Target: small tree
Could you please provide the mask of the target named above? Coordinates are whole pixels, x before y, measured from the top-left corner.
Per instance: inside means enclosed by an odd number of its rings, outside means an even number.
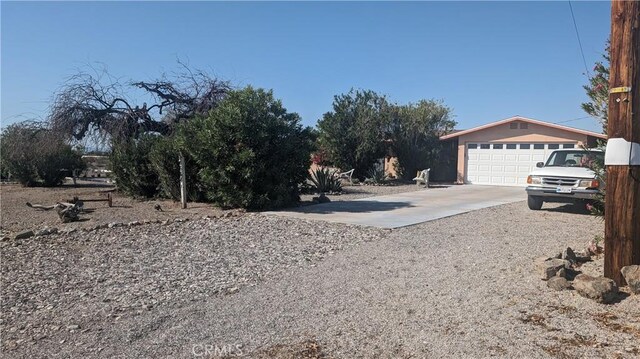
[[[319,147],[325,150],[328,160],[335,165],[344,169],[354,168],[356,176],[363,179],[366,174],[380,158],[384,157],[386,153],[386,146],[385,141],[389,136],[388,128],[390,120],[392,107],[385,97],[369,90],[352,90],[348,93],[334,96],[333,111],[325,113],[318,123],[319,135]]]
[[[65,177],[72,174],[74,170],[82,170],[87,166],[82,159],[81,154],[64,141],[62,137],[47,127],[45,123],[29,121],[8,126],[0,137],[0,156],[4,175],[9,176],[25,186],[44,186],[48,187],[57,186],[63,183]]]
[[[608,42],[607,44],[605,52],[602,56],[604,61],[595,62],[594,70],[594,75],[589,80],[589,84],[583,86],[588,96],[591,100],[590,102],[582,103],[581,107],[587,114],[595,118],[601,123],[604,134],[607,130],[608,116],[609,86],[609,73],[610,51],[610,46]]]
[[[216,204],[225,207],[241,207],[253,209],[276,208],[294,204],[299,201],[299,186],[306,180],[313,146],[313,137],[311,128],[303,128],[300,124],[300,117],[295,113],[288,113],[279,100],[274,99],[272,92],[248,87],[244,89],[229,92],[228,97],[206,116],[201,116],[179,127],[180,143],[200,168],[199,179],[207,198]]]
[[[412,178],[418,170],[426,169],[434,165],[440,153],[441,146],[439,137],[453,130],[456,123],[451,117],[451,110],[440,101],[430,100],[422,100],[417,103],[399,106],[395,112],[392,129],[393,129],[392,144],[393,151],[398,159],[397,172],[405,178]]]

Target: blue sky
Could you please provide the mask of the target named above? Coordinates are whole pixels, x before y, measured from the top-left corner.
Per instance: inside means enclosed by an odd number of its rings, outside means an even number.
[[[452,109],[460,128],[468,128],[516,115],[552,122],[567,121],[586,116],[579,104],[587,100],[582,87],[587,81],[568,2],[254,2],[71,2],[23,3],[2,1],[1,8],[1,126],[29,118],[45,118],[50,99],[67,77],[89,66],[106,66],[109,72],[124,80],[152,80],[162,73],[178,70],[177,59],[209,72],[238,86],[250,85],[272,89],[288,110],[301,114],[304,124],[313,126],[322,114],[330,110],[333,96],[354,88],[371,89],[399,103],[432,98],[441,99]],[[610,29],[610,2],[572,2],[589,71],[601,57]],[[596,131],[602,129],[595,120],[588,118],[563,124]]]

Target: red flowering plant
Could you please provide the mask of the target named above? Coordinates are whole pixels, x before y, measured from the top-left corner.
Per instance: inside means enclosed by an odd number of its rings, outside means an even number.
[[[312,156],[311,160],[313,164],[320,166],[325,166],[329,164],[327,152],[323,149],[321,149],[312,154]]]

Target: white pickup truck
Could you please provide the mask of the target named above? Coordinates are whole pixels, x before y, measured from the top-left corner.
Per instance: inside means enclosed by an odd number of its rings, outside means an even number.
[[[575,203],[592,199],[597,195],[604,184],[597,179],[595,174],[590,168],[595,160],[603,164],[604,152],[599,150],[571,149],[553,151],[545,163],[541,162],[537,163],[536,167],[527,178],[528,185],[526,189],[528,197],[528,207],[533,210],[540,210],[544,202],[554,202]]]

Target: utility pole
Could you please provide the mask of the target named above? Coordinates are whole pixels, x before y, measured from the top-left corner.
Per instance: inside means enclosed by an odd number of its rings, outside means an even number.
[[[640,264],[640,2],[613,0],[611,6],[611,43],[610,86],[607,133],[609,138],[605,159],[607,174],[605,214],[605,250],[604,275],[612,279],[619,285],[624,285],[625,281],[620,271],[622,267],[634,264]]]

